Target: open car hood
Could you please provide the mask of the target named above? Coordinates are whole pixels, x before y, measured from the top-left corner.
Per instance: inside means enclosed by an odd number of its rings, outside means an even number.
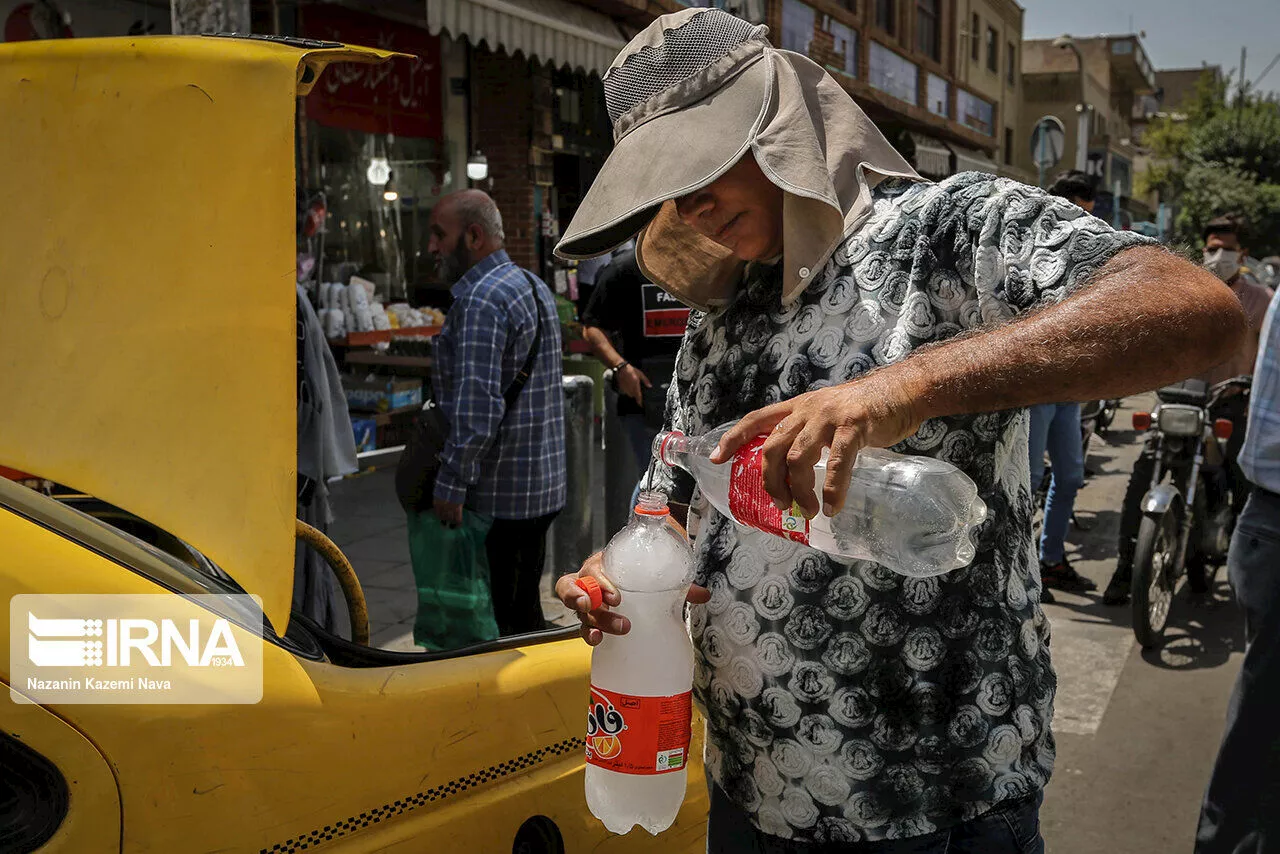
[[[392,53],[325,42],[196,36],[57,40],[0,45],[0,271],[0,464],[63,483],[126,509],[196,546],[263,602],[264,613],[281,635],[287,626],[293,588],[296,455],[295,98],[308,92],[328,62],[380,62]]]

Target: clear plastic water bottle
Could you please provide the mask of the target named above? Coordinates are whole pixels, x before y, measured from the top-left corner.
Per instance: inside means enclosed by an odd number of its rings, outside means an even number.
[[[832,518],[822,513],[807,521],[795,504],[787,511],[779,510],[763,487],[763,435],[741,447],[731,461],[716,465],[709,460],[723,435],[737,422],[730,422],[694,439],[676,431],[658,434],[653,453],[666,464],[680,467],[691,473],[709,502],[721,513],[740,524],[800,542],[840,559],[872,560],[900,574],[919,578],[938,575],[972,563],[975,553],[971,534],[988,512],[972,480],[952,464],[934,458],[901,455],[882,449],[862,448],[857,457],[843,509]],[[826,449],[814,470],[818,490],[826,481]]]
[[[613,610],[628,617],[632,626],[625,636],[606,635],[593,652],[586,748],[585,794],[589,809],[612,833],[627,834],[636,824],[655,835],[671,826],[685,797],[691,728],[693,651],[683,618],[683,605],[693,577],[693,552],[687,540],[668,524],[666,497],[660,492],[642,492],[630,524],[614,537],[604,551],[604,572],[621,593],[621,603]],[[590,595],[593,608],[600,606],[600,588],[595,578],[581,578],[577,584]]]

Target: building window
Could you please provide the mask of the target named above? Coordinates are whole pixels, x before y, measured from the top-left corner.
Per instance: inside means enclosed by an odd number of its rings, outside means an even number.
[[[941,63],[941,50],[939,0],[917,0],[916,5],[917,14],[916,31],[917,51]]]
[[[1111,157],[1111,186],[1107,188],[1114,190],[1115,184],[1120,184],[1120,196],[1129,197],[1132,193],[1131,165],[1129,161],[1114,154]]]
[[[994,28],[988,27],[986,31],[986,40],[987,66],[990,71],[998,73],[998,57],[997,34]]]
[[[1017,62],[1017,52],[1016,45],[1012,42],[1007,43],[1007,80],[1010,87],[1016,86],[1017,70],[1016,66]]]
[[[927,76],[927,107],[930,112],[950,119],[950,84],[946,79],[930,72]]]
[[[808,56],[815,29],[815,9],[797,0],[782,0],[781,48]]]
[[[970,28],[969,37],[971,52],[971,61],[978,62],[980,58],[979,34],[981,30],[980,17],[975,13],[972,17],[971,30]]]
[[[1012,154],[1014,134],[1012,128],[1006,128],[1004,135],[1004,149],[1003,158],[1006,165],[1012,165]]]
[[[828,29],[833,38],[834,52],[841,61],[829,67],[853,77],[857,77],[857,33],[849,27],[835,20],[831,20]]]
[[[897,0],[875,0],[875,24],[890,35],[896,35],[896,10]]]
[[[869,59],[870,71],[870,84],[874,87],[910,104],[918,104],[918,66],[877,42],[872,41],[870,45]]]
[[[963,89],[957,89],[957,117],[960,122],[988,136],[994,136],[994,105]]]

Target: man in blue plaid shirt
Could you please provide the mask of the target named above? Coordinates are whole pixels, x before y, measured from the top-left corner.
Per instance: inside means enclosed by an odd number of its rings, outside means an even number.
[[[429,250],[436,259],[442,280],[450,286],[454,301],[440,335],[435,340],[434,390],[450,428],[434,491],[434,512],[446,526],[460,526],[464,508],[494,519],[486,540],[495,618],[503,635],[539,630],[544,626],[539,593],[547,531],[566,500],[561,344],[558,313],[548,286],[513,263],[505,251],[502,218],[493,200],[481,191],[471,190],[447,196],[436,205],[431,217]],[[527,383],[509,411],[503,396],[530,353],[539,323],[541,330],[538,354]]]

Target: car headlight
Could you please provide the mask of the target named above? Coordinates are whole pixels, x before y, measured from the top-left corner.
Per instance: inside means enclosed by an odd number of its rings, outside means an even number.
[[[1203,410],[1197,407],[1188,405],[1167,404],[1160,407],[1158,414],[1158,428],[1167,435],[1180,436],[1197,436],[1203,431]]]

